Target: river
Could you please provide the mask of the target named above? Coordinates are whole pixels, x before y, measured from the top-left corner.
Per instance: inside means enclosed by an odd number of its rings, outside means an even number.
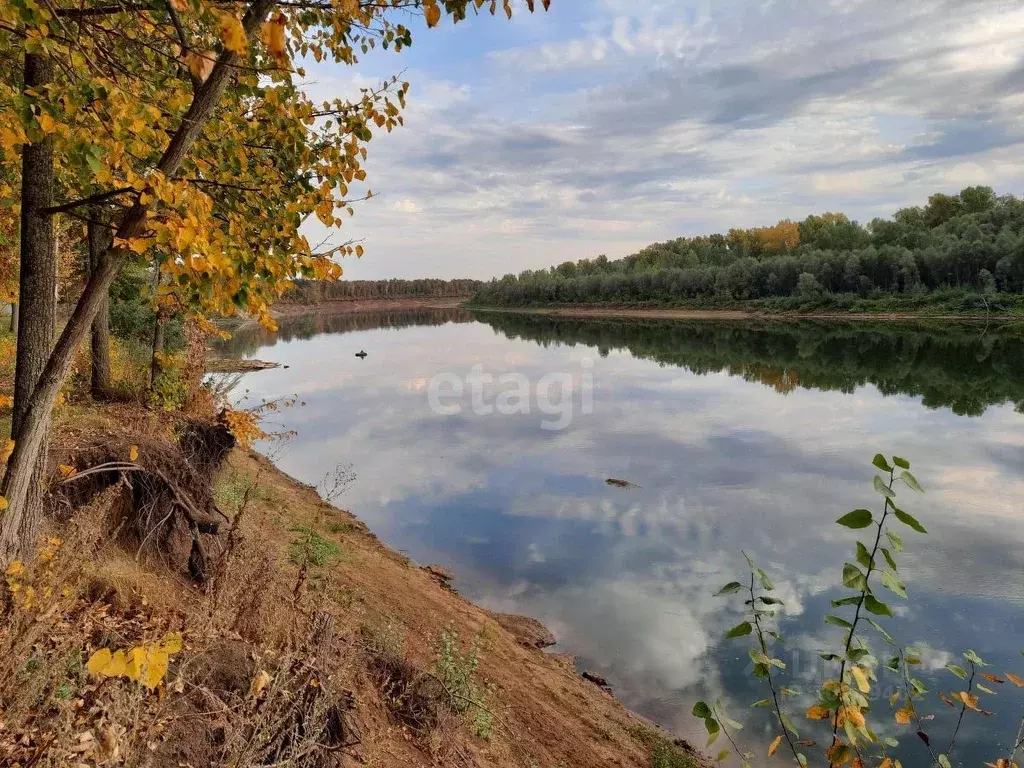
[[[898,525],[907,547],[899,565],[911,599],[883,592],[897,616],[881,620],[899,642],[921,647],[920,680],[931,690],[918,708],[940,752],[958,715],[935,696],[967,687],[944,667],[970,648],[992,665],[986,672],[1024,674],[1024,329],[1020,325],[581,320],[498,313],[422,311],[288,319],[276,335],[244,329],[223,346],[230,353],[276,361],[289,367],[245,376],[248,403],[296,395],[300,404],[274,415],[275,428],[296,434],[266,447],[282,470],[315,485],[342,466],[356,477],[338,503],[358,515],[387,543],[423,563],[439,563],[453,571],[459,591],[489,608],[535,616],[548,625],[581,666],[607,677],[624,704],[681,733],[695,733],[690,708],[697,699],[721,699],[733,718],[748,724],[740,736],[760,750],[774,734],[763,710],[748,707],[767,693],[750,675],[749,637],[723,641],[723,634],[742,619],[743,596],[712,597],[725,582],[749,578],[742,550],[768,572],[786,609],[779,614],[781,682],[797,691],[786,702],[805,739],[823,735],[802,718],[826,669],[818,654],[841,643],[842,630],[821,621],[837,597],[857,532],[836,527],[834,520],[855,508],[881,509],[881,497],[872,489],[872,457],[879,452],[908,458],[926,494],[901,490],[897,501],[929,530],[926,537]],[[992,717],[969,712],[952,761],[977,764],[1006,754],[1024,709],[1024,690],[984,682],[999,694],[981,696]],[[899,680],[881,675],[871,701],[883,735],[899,738],[904,765],[927,765],[927,751],[916,734],[892,721],[887,694]],[[892,655],[867,626],[864,635],[880,660]]]

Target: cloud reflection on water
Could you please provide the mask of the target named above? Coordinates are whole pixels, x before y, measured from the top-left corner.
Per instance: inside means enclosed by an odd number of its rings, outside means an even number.
[[[387,542],[423,562],[441,561],[456,573],[461,590],[490,607],[535,615],[552,627],[562,646],[610,677],[621,699],[669,725],[689,727],[688,703],[699,695],[719,694],[739,708],[760,697],[742,674],[746,661],[743,645],[721,645],[720,638],[739,615],[711,593],[742,570],[741,548],[751,552],[775,578],[790,609],[782,629],[808,658],[832,635],[818,620],[839,581],[835,565],[854,539],[831,523],[851,508],[877,505],[870,484],[870,458],[877,450],[910,457],[929,494],[906,502],[932,532],[926,539],[908,537],[905,578],[918,603],[896,623],[903,641],[945,637],[952,652],[971,643],[982,656],[1005,661],[1017,657],[1024,577],[1024,527],[1015,524],[1024,494],[1021,453],[1024,419],[1001,394],[979,395],[980,416],[960,416],[947,407],[925,408],[919,395],[882,392],[858,373],[851,386],[778,388],[775,374],[738,359],[734,370],[701,371],[660,363],[647,347],[598,350],[566,330],[564,340],[577,346],[512,338],[480,322],[318,335],[277,345],[267,355],[291,368],[257,373],[246,382],[259,397],[298,392],[307,404],[282,417],[299,434],[278,464],[304,481],[315,483],[339,464],[352,464],[359,479],[340,502],[362,518]],[[443,370],[463,377],[478,362],[495,374],[517,371],[535,381],[549,371],[578,370],[583,357],[595,358],[595,406],[560,433],[542,430],[536,415],[440,416],[429,410],[422,382]],[[981,389],[969,372],[928,359],[967,392]],[[627,491],[605,486],[605,477],[623,478],[641,486]],[[807,369],[815,365],[815,345],[805,346]],[[360,347],[371,353],[364,362],[351,356]]]

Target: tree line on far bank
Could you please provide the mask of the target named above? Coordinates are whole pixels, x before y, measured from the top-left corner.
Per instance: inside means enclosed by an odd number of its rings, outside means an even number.
[[[384,300],[414,298],[464,298],[472,296],[484,287],[484,282],[471,279],[454,279],[450,280],[427,278],[417,279],[352,280],[327,281],[302,279],[295,281],[292,289],[281,298],[286,303],[309,305],[331,301]]]
[[[1011,195],[997,196],[991,187],[976,186],[963,189],[958,195],[934,194],[926,205],[901,209],[890,219],[876,218],[865,226],[838,212],[810,216],[799,222],[784,220],[771,227],[731,230],[727,233],[678,239],[649,246],[637,253],[614,261],[601,256],[491,280],[476,295],[475,304],[503,306],[530,306],[554,304],[584,304],[721,306],[753,301],[780,308],[829,307],[848,309],[891,306],[920,307],[941,303],[954,310],[1005,311],[1024,307],[1024,201]]]

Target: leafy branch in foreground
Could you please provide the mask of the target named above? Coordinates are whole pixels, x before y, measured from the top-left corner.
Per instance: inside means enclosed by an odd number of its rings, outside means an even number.
[[[937,694],[942,703],[960,710],[945,750],[938,754],[923,724],[935,718],[933,714],[922,716],[917,709],[929,690],[914,672],[922,663],[920,650],[899,646],[880,621],[896,615],[877,590],[881,587],[904,601],[909,595],[899,573],[898,558],[905,546],[896,523],[920,534],[928,534],[923,524],[897,504],[897,489],[924,492],[905,458],[877,455],[871,464],[883,473],[874,475],[873,488],[882,498],[881,510],[856,509],[835,521],[839,526],[867,534],[855,542],[853,561],[842,563],[842,586],[851,593],[830,602],[833,609],[853,609],[852,614],[828,613],[824,623],[844,629],[840,648],[818,654],[824,662],[838,665],[837,673],[823,682],[814,705],[805,712],[807,720],[827,723],[828,735],[822,754],[830,768],[851,764],[855,768],[866,768],[869,762],[881,768],[903,768],[895,751],[900,745],[898,738],[880,736],[881,725],[868,722],[873,712],[869,698],[878,681],[879,662],[863,632],[866,623],[892,651],[883,667],[901,676],[901,685],[888,697],[897,726],[913,726],[929,753],[932,767],[951,768],[950,758],[968,710],[987,717],[994,714],[980,705],[980,694],[996,695],[983,681],[999,686],[1008,681],[1024,689],[1024,680],[1008,672],[1004,678],[980,671],[987,664],[971,649],[962,654],[969,670],[951,663],[946,669],[967,683],[963,690]],[[765,683],[771,696],[753,703],[754,707],[770,707],[780,730],[766,750],[771,758],[785,741],[799,768],[808,766],[808,757],[799,748],[817,746],[815,739],[802,739],[781,704],[785,698],[801,693],[780,683],[787,666],[771,649],[782,641],[777,627],[776,612],[785,607],[767,574],[744,552],[750,571],[748,586],[736,580],[723,586],[715,596],[745,593],[745,619],[727,632],[727,639],[753,636],[757,643],[749,649],[754,676]],[[725,717],[720,701],[713,708],[701,701],[694,706],[693,714],[704,721],[711,745],[722,731],[747,768],[753,754],[741,750],[724,724],[736,732],[742,725]],[[1008,756],[987,764],[992,768],[1017,768],[1016,755],[1024,744],[1024,718]],[[717,755],[718,763],[726,759],[731,752],[727,748]]]

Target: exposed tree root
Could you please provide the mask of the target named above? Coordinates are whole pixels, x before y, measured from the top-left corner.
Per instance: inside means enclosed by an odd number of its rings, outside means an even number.
[[[206,580],[221,549],[229,520],[213,501],[211,475],[235,441],[221,425],[190,424],[178,445],[143,434],[100,434],[88,437],[74,446],[58,446],[52,453],[59,458],[49,496],[50,507],[58,515],[84,506],[99,492],[117,484],[123,488],[122,503],[113,506],[109,529],[125,546],[134,548],[137,556],[162,560],[171,570],[187,575],[198,583]]]

